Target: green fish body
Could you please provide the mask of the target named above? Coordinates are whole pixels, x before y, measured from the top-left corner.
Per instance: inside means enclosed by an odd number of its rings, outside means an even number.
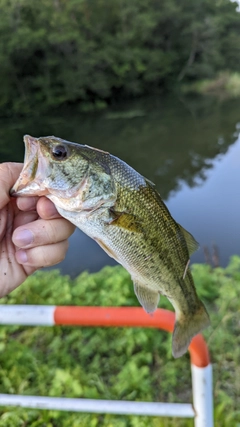
[[[126,268],[132,277],[135,293],[140,303],[149,314],[155,311],[161,294],[166,296],[172,304],[176,313],[176,319],[172,342],[173,357],[179,357],[186,352],[193,337],[209,324],[209,317],[203,304],[197,296],[191,272],[188,267],[190,255],[197,249],[198,245],[193,236],[181,227],[172,217],[153,184],[120,159],[106,152],[87,146],[71,143],[56,137],[35,138],[25,135],[26,152],[23,170],[11,193],[16,196],[27,195],[46,195],[55,205],[59,213],[96,241],[107,253]]]

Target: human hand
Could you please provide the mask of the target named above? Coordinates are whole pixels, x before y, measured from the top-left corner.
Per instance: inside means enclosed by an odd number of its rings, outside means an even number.
[[[23,165],[18,163],[2,163],[0,166],[0,297],[9,293],[22,283],[24,282],[26,278],[39,268],[53,265],[58,263],[64,259],[68,246],[68,238],[73,232],[75,228],[71,223],[61,217],[51,201],[44,197],[28,197],[14,198],[10,197],[9,192],[11,188],[16,181],[22,169]]]

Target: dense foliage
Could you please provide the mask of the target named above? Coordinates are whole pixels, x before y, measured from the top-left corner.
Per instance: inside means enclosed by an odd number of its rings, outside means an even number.
[[[41,111],[67,103],[80,103],[82,109],[100,108],[115,99],[121,97],[137,96],[158,90],[173,88],[179,82],[213,77],[219,69],[240,72],[240,13],[235,12],[237,4],[226,0],[203,0],[199,1],[185,0],[91,0],[45,0],[38,2],[30,0],[0,0],[0,110],[4,115],[12,111],[26,113],[33,110]]]
[[[191,381],[188,355],[176,360],[171,357],[171,335],[157,330],[137,328],[121,328],[35,327],[0,326],[0,384],[1,392],[6,393],[112,399],[182,402],[191,401]],[[239,408],[240,400],[239,380],[240,368],[239,302],[240,298],[240,257],[233,257],[228,267],[213,269],[207,265],[193,265],[193,273],[198,292],[205,303],[211,316],[212,324],[204,333],[211,352],[214,374],[214,391],[216,426],[226,427],[240,422]],[[92,274],[84,273],[73,280],[54,271],[48,272],[39,272],[28,279],[24,285],[2,300],[2,304],[59,304],[117,306],[122,305],[138,305],[128,273],[119,266],[114,268],[107,267],[98,273]],[[118,416],[69,413],[64,412],[14,408],[0,408],[0,427],[36,426],[59,427],[110,427],[114,426],[127,427],[193,426],[193,420],[160,419],[155,417]],[[163,297],[160,306],[170,308],[169,304]]]

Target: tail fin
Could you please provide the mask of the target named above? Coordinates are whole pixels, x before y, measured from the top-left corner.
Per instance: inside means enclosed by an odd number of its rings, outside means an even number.
[[[176,321],[173,333],[172,342],[172,353],[175,358],[182,356],[187,350],[193,337],[210,324],[210,320],[207,312],[204,306],[200,300],[199,305],[194,313],[190,313],[189,315],[185,315],[181,313],[177,314]]]

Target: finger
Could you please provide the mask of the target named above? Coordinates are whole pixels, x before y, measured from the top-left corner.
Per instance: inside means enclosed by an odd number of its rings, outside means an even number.
[[[14,230],[18,228],[33,222],[37,220],[38,219],[38,215],[36,211],[22,212],[21,210],[17,215],[14,220]]]
[[[68,221],[62,218],[56,218],[58,219],[47,220],[39,219],[24,226],[19,227],[14,231],[12,239],[13,243],[17,246],[21,248],[30,248],[38,246],[47,245],[55,243],[60,242],[68,238],[74,231],[75,227]]]
[[[16,252],[15,256],[18,263],[22,264],[27,274],[30,274],[37,269],[44,267],[48,267],[57,264],[63,260],[67,251],[68,247],[68,241],[64,239],[64,241],[57,243],[49,245],[40,246],[25,250],[21,249]]]
[[[0,197],[0,209],[1,209],[9,202],[10,198],[9,192],[12,187],[16,181],[22,169],[23,165],[19,163],[12,163],[8,162],[10,163],[4,163],[0,164],[0,190],[1,188]]]
[[[54,205],[50,200],[45,197],[41,197],[38,202],[37,205],[37,211],[39,215],[42,219],[48,219],[57,218],[61,217]]]
[[[27,211],[36,210],[36,206],[39,199],[39,197],[17,197],[16,201],[17,205],[18,208],[22,211]]]

